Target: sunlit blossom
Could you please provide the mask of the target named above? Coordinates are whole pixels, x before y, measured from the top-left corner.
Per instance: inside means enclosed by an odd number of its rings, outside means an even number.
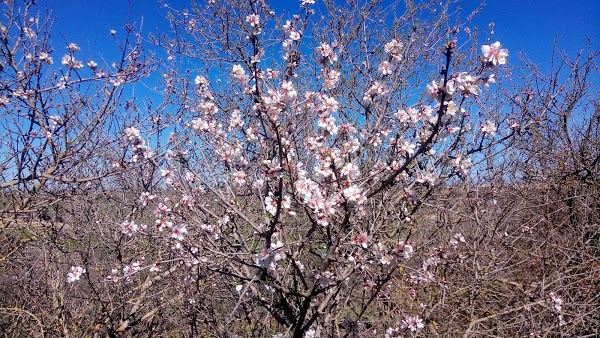
[[[429,100],[437,100],[439,96],[440,92],[439,90],[439,86],[436,81],[432,81],[430,84],[426,85],[425,94]]]
[[[339,60],[333,48],[330,44],[326,43],[322,43],[317,47],[317,51],[322,55],[324,61],[327,62],[332,63]]]
[[[120,224],[121,231],[122,233],[130,237],[134,235],[138,232],[139,226],[133,221],[125,221]]]
[[[82,267],[78,266],[72,266],[69,273],[67,273],[67,281],[68,283],[72,283],[80,279],[83,274],[86,273],[86,269]]]
[[[296,31],[297,30],[292,30],[289,35],[289,37],[290,39],[295,41],[300,40],[301,36],[300,32]]]
[[[417,316],[414,317],[410,316],[406,316],[403,320],[402,324],[404,324],[402,325],[411,331],[411,332],[415,332],[419,331],[424,328],[424,323],[422,319]]]
[[[481,131],[491,136],[493,136],[496,134],[497,128],[494,122],[490,121],[491,120],[487,120],[482,124],[481,129]]]
[[[363,232],[363,233],[358,234],[354,237],[353,242],[353,244],[358,245],[366,249],[368,247],[368,243],[369,239],[367,234]]]
[[[80,50],[80,47],[75,43],[70,43],[67,47],[68,50],[72,52],[75,52]]]
[[[348,203],[355,204],[361,204],[365,202],[366,198],[363,194],[362,189],[355,185],[353,185],[349,187],[344,189],[343,192],[344,197],[347,199]]]
[[[277,201],[272,194],[271,192],[269,195],[270,196],[265,197],[265,207],[266,211],[270,213],[271,215],[275,216],[277,211]]]
[[[378,68],[379,72],[383,75],[390,75],[392,72],[392,65],[391,63],[387,61],[383,61],[379,66]]]
[[[52,63],[53,65],[53,58],[46,52],[41,52],[39,56],[39,59],[44,62],[51,65]]]
[[[394,39],[384,45],[384,51],[390,55],[395,61],[401,61],[402,59],[402,53],[403,43],[398,41]]]
[[[502,49],[500,42],[496,41],[496,42],[490,45],[482,45],[481,50],[485,61],[493,65],[494,66],[501,65],[505,64],[508,56],[508,49]]]
[[[251,14],[246,17],[246,22],[250,24],[253,27],[260,25],[260,16],[257,14]]]
[[[63,56],[61,63],[65,66],[71,69],[76,70],[84,67],[82,62],[77,60],[72,56],[68,54],[67,54]]]
[[[236,170],[232,175],[233,176],[235,185],[239,187],[247,183],[247,181],[248,175],[244,172],[240,170]]]
[[[141,266],[138,260],[130,264],[123,267],[122,270],[123,274],[128,280],[130,276],[141,270]]]
[[[186,224],[180,224],[172,228],[172,232],[171,237],[179,241],[183,241],[188,232],[187,229]]]
[[[467,174],[472,165],[472,161],[471,158],[464,158],[463,156],[459,155],[452,161],[453,166],[457,169],[463,174]]]

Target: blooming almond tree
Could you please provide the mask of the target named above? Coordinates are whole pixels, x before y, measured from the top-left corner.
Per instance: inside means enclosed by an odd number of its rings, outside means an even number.
[[[121,233],[132,239],[127,249],[134,256],[154,257],[150,263],[161,271],[173,268],[186,271],[183,278],[188,302],[211,309],[201,315],[206,322],[216,315],[213,330],[255,336],[345,336],[370,332],[395,336],[415,334],[424,329],[425,311],[410,306],[398,313],[372,312],[389,294],[390,288],[434,283],[437,266],[454,262],[464,238],[459,234],[443,247],[423,247],[413,235],[419,229],[413,218],[435,188],[457,177],[467,177],[484,150],[493,149],[514,134],[496,111],[487,106],[486,100],[495,94],[485,92],[501,74],[497,67],[505,64],[509,53],[497,42],[480,46],[458,26],[447,25],[448,7],[432,4],[439,12],[430,27],[415,26],[412,22],[427,14],[429,8],[396,3],[387,8],[377,2],[340,4],[300,1],[296,15],[278,15],[263,1],[238,2],[210,1],[191,10],[168,9],[176,38],[165,35],[155,37],[155,43],[166,48],[170,62],[165,74],[166,95],[182,109],[180,119],[160,161],[161,174],[152,191],[141,191],[135,212],[122,220]],[[143,162],[137,149],[146,137],[139,129],[128,129],[123,136],[129,143],[129,162]],[[199,69],[182,79],[177,60],[187,60]],[[143,248],[149,236],[165,250],[160,255]],[[143,270],[129,271],[111,277],[126,282]],[[466,39],[468,47],[458,47],[458,39]],[[119,329],[127,330],[131,320],[125,320]],[[216,294],[219,300],[205,298],[204,293]],[[142,231],[137,222],[151,223]],[[389,28],[374,25],[389,22]],[[393,19],[392,13],[406,13]]]

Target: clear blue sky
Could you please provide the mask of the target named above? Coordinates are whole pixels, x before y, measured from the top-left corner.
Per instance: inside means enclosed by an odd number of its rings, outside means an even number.
[[[486,20],[495,22],[497,38],[507,46],[513,56],[519,51],[525,52],[538,64],[546,62],[551,51],[554,38],[558,37],[560,47],[571,54],[575,53],[586,44],[586,36],[591,39],[596,49],[600,48],[600,0],[489,0],[477,20],[481,22]],[[469,0],[466,4],[476,3],[475,1]]]
[[[475,24],[485,30],[489,22],[495,22],[495,39],[501,41],[505,47],[509,49],[511,56],[515,56],[520,51],[527,53],[531,59],[543,68],[551,50],[554,37],[559,37],[559,46],[570,54],[574,54],[578,49],[586,43],[586,37],[591,38],[596,49],[600,48],[600,0],[487,0],[484,9],[476,18]],[[53,13],[58,19],[55,26],[54,41],[57,46],[62,45],[63,36],[66,41],[78,43],[84,52],[90,51],[86,56],[97,58],[99,49],[112,43],[109,31],[113,29],[122,34],[123,24],[128,21],[139,22],[144,18],[144,35],[155,31],[159,25],[163,31],[168,30],[166,21],[162,16],[160,6],[156,0],[105,0],[101,1],[85,0],[41,0],[38,5],[53,8]],[[298,9],[299,0],[268,0],[278,10],[288,7],[292,11]],[[461,5],[466,13],[477,7],[481,0],[464,0]],[[189,1],[175,0],[164,0],[178,8],[185,8]]]

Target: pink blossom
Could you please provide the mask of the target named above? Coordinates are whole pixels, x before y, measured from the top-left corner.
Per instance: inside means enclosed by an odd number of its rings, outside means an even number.
[[[258,134],[255,128],[251,127],[250,127],[246,129],[246,135],[248,142],[253,142],[258,141]]]
[[[495,74],[492,74],[488,77],[486,77],[481,79],[484,84],[485,87],[488,88],[490,87],[490,84],[492,84],[496,83]]]
[[[291,207],[291,199],[289,195],[284,195],[284,197],[282,201],[282,208],[286,209],[290,209]]]
[[[464,174],[466,174],[471,167],[472,166],[472,162],[471,158],[464,158],[460,155],[458,155],[452,162],[453,166],[457,169]]]
[[[379,72],[383,75],[390,75],[392,72],[392,67],[391,63],[387,61],[383,61],[379,66],[378,68]]]
[[[53,64],[53,58],[46,52],[41,52],[39,56],[40,61],[46,62],[46,63],[50,65]]]
[[[292,30],[289,35],[289,38],[292,40],[296,41],[300,40],[301,36],[300,32],[296,31],[297,30]]]
[[[368,90],[364,95],[362,100],[366,103],[371,103],[373,98],[377,96],[382,96],[387,94],[388,92],[384,84],[381,83],[376,81],[371,86]]]
[[[265,207],[266,211],[270,213],[271,215],[275,216],[277,211],[277,202],[272,193],[268,193],[270,194],[266,197],[265,198]]]
[[[343,167],[340,172],[340,174],[347,177],[352,180],[356,179],[360,176],[360,172],[358,167],[356,164],[352,163],[348,163],[343,166]]]
[[[353,204],[361,204],[365,202],[366,201],[366,197],[364,195],[362,191],[359,187],[355,185],[351,185],[350,187],[344,189],[343,192],[344,197],[347,199],[348,203]]]
[[[80,47],[75,43],[70,43],[67,47],[68,50],[72,52],[75,52],[80,50]]]
[[[393,257],[391,255],[387,254],[383,254],[380,258],[379,262],[383,265],[390,265],[393,261]]]
[[[195,77],[194,82],[195,85],[203,87],[204,86],[208,86],[208,80],[204,77],[199,75]]]
[[[435,173],[431,170],[428,170],[424,172],[420,172],[417,176],[416,182],[421,183],[428,183],[429,185],[433,185],[437,182],[437,177]]]
[[[393,39],[384,46],[384,51],[390,55],[395,61],[401,61],[402,59],[402,51],[403,43],[398,41],[395,39]]]
[[[562,310],[563,301],[561,297],[557,294],[554,292],[550,292],[549,294],[553,309],[556,312],[561,312]]]
[[[68,54],[67,54],[63,56],[61,63],[71,69],[76,70],[84,67],[82,62],[77,60],[72,56]]]
[[[450,116],[454,116],[459,112],[463,113],[465,111],[464,109],[459,107],[454,101],[450,101],[446,103],[446,113],[450,115]]]
[[[272,69],[273,68],[267,68],[266,72],[268,79],[275,79],[279,77],[280,72]]]
[[[497,130],[496,126],[492,121],[488,120],[486,120],[482,125],[480,129],[481,129],[481,131],[490,135],[490,136],[494,136],[495,135]]]
[[[470,95],[472,95],[477,96],[481,94],[481,89],[476,84],[472,83],[463,83],[465,84],[461,84],[458,88],[462,95],[466,97]]]
[[[247,183],[247,180],[248,176],[245,172],[237,170],[231,175],[233,176],[235,185],[239,187]]]
[[[483,56],[486,62],[491,64],[494,66],[501,65],[505,64],[508,56],[508,49],[502,49],[500,42],[497,41],[491,45],[483,45],[481,48]]]
[[[172,228],[172,232],[171,237],[179,241],[183,241],[185,236],[188,232],[186,226],[186,224],[181,224]]]
[[[171,210],[169,207],[162,203],[159,203],[156,208],[154,214],[158,217],[162,216],[171,211]]]
[[[459,132],[461,128],[457,126],[448,126],[447,129],[450,134],[455,134]]]
[[[398,243],[398,244],[394,250],[395,253],[405,259],[407,259],[411,258],[414,254],[414,247],[409,243],[402,241]]]
[[[173,223],[170,218],[166,217],[159,217],[155,222],[155,223],[158,227],[158,229],[161,233],[165,228],[171,228],[173,227]]]
[[[330,116],[326,117],[324,117],[320,119],[319,118],[318,125],[319,127],[325,129],[330,135],[334,135],[338,133],[338,128],[336,124],[335,123],[335,118]]]
[[[284,244],[280,241],[275,243],[271,243],[270,247],[261,251],[257,256],[257,265],[263,268],[265,268],[271,271],[276,269],[277,265],[277,262],[287,257],[284,250]]]
[[[333,70],[323,70],[323,77],[325,81],[324,85],[326,89],[334,89],[337,85],[339,82],[341,77],[341,73],[339,71]]]
[[[151,194],[148,192],[142,192],[139,199],[144,207],[145,206],[150,202],[153,201],[156,197],[156,196]]]
[[[246,22],[250,24],[253,27],[259,26],[260,24],[260,16],[256,14],[251,14],[246,17]]]
[[[286,99],[292,99],[296,97],[297,95],[296,89],[295,91],[292,81],[284,81],[281,86],[283,94]]]
[[[431,83],[426,86],[425,94],[429,100],[438,100],[439,98],[440,91],[439,90],[439,86],[436,81],[432,81]]]
[[[236,109],[232,112],[230,121],[229,128],[230,131],[240,127],[244,127],[244,122],[240,111]]]
[[[180,202],[181,205],[189,207],[193,207],[195,203],[195,200],[193,196],[189,195],[183,195]]]
[[[355,236],[353,240],[353,244],[358,245],[366,249],[368,246],[368,239],[369,241],[367,234],[363,232]]]
[[[450,245],[455,249],[458,247],[459,243],[464,243],[465,241],[465,239],[463,235],[459,233],[456,233],[450,241]]]
[[[339,104],[337,100],[335,98],[324,95],[323,95],[321,99],[322,105],[321,104],[321,109],[328,113],[332,113],[338,110],[339,108]]]
[[[260,16],[257,14],[251,14],[246,17],[246,22],[249,23],[252,29],[250,33],[254,36],[259,35],[262,31],[262,29],[260,23]],[[254,61],[258,62],[258,59]]]
[[[249,81],[249,77],[246,74],[244,69],[241,65],[237,64],[233,66],[231,76],[235,79],[241,84],[245,84]]]
[[[333,49],[332,46],[326,43],[321,43],[317,49],[317,50],[321,55],[322,56],[324,61],[327,62],[332,63],[338,60],[338,58]]]
[[[402,323],[404,327],[408,328],[411,332],[416,332],[421,330],[424,326],[423,320],[421,319],[417,316],[414,317],[410,316],[406,316],[403,321]]]
[[[22,28],[23,32],[27,38],[31,39],[36,37],[37,36],[34,30],[28,27],[24,27]],[[4,28],[3,26],[2,28]]]
[[[141,267],[139,261],[135,261],[137,262],[132,262],[131,264],[124,266],[122,270],[125,277],[128,278],[132,275],[141,270]]]
[[[139,138],[140,136],[140,130],[134,127],[129,127],[131,128],[126,128],[124,131],[125,135],[129,141],[135,140]]]
[[[394,327],[396,328],[388,328],[385,333],[385,338],[403,337],[402,332],[402,330],[398,327]]]
[[[54,129],[60,124],[62,120],[60,116],[58,115],[51,115],[50,117],[49,115],[49,120],[50,128]]]
[[[407,109],[401,109],[397,112],[395,113],[395,117],[402,123],[407,123],[409,122],[413,124],[417,123],[419,120],[419,112],[416,108],[411,107]]]
[[[171,185],[175,182],[173,180],[174,176],[174,172],[172,170],[166,169],[162,169],[160,170],[161,176],[163,176],[165,178],[165,182],[167,185]]]
[[[417,145],[408,141],[403,141],[400,147],[401,152],[405,155],[412,156],[415,152],[416,146]]]
[[[139,228],[139,226],[133,221],[125,221],[121,223],[121,232],[126,235],[131,237],[132,236],[136,234]]]
[[[72,283],[80,279],[81,277],[86,271],[87,270],[82,267],[78,266],[71,266],[70,271],[67,275],[67,281],[68,283]]]

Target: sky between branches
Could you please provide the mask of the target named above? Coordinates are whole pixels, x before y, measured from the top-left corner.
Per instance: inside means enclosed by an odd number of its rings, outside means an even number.
[[[544,62],[548,61],[554,38],[559,38],[559,47],[572,55],[586,44],[586,38],[590,38],[596,49],[600,42],[600,0],[487,0],[483,10],[475,19],[474,25],[486,30],[490,21],[495,23],[495,37],[515,56],[521,51],[526,53],[532,61],[544,68]],[[101,51],[103,46],[112,45],[110,30],[121,31],[124,24],[129,21],[139,23],[143,18],[145,34],[156,31],[159,26],[163,32],[169,29],[160,4],[154,0],[105,0],[101,1],[79,0],[48,0],[38,3],[52,9],[54,15],[57,19],[54,29],[54,42],[58,45],[64,40],[78,43],[84,51],[88,45],[91,50]],[[294,13],[298,11],[300,0],[276,0],[269,2],[276,12]],[[481,0],[464,0],[460,5],[464,10],[464,16],[479,6]],[[189,8],[189,1],[177,0],[166,1],[173,8]]]

